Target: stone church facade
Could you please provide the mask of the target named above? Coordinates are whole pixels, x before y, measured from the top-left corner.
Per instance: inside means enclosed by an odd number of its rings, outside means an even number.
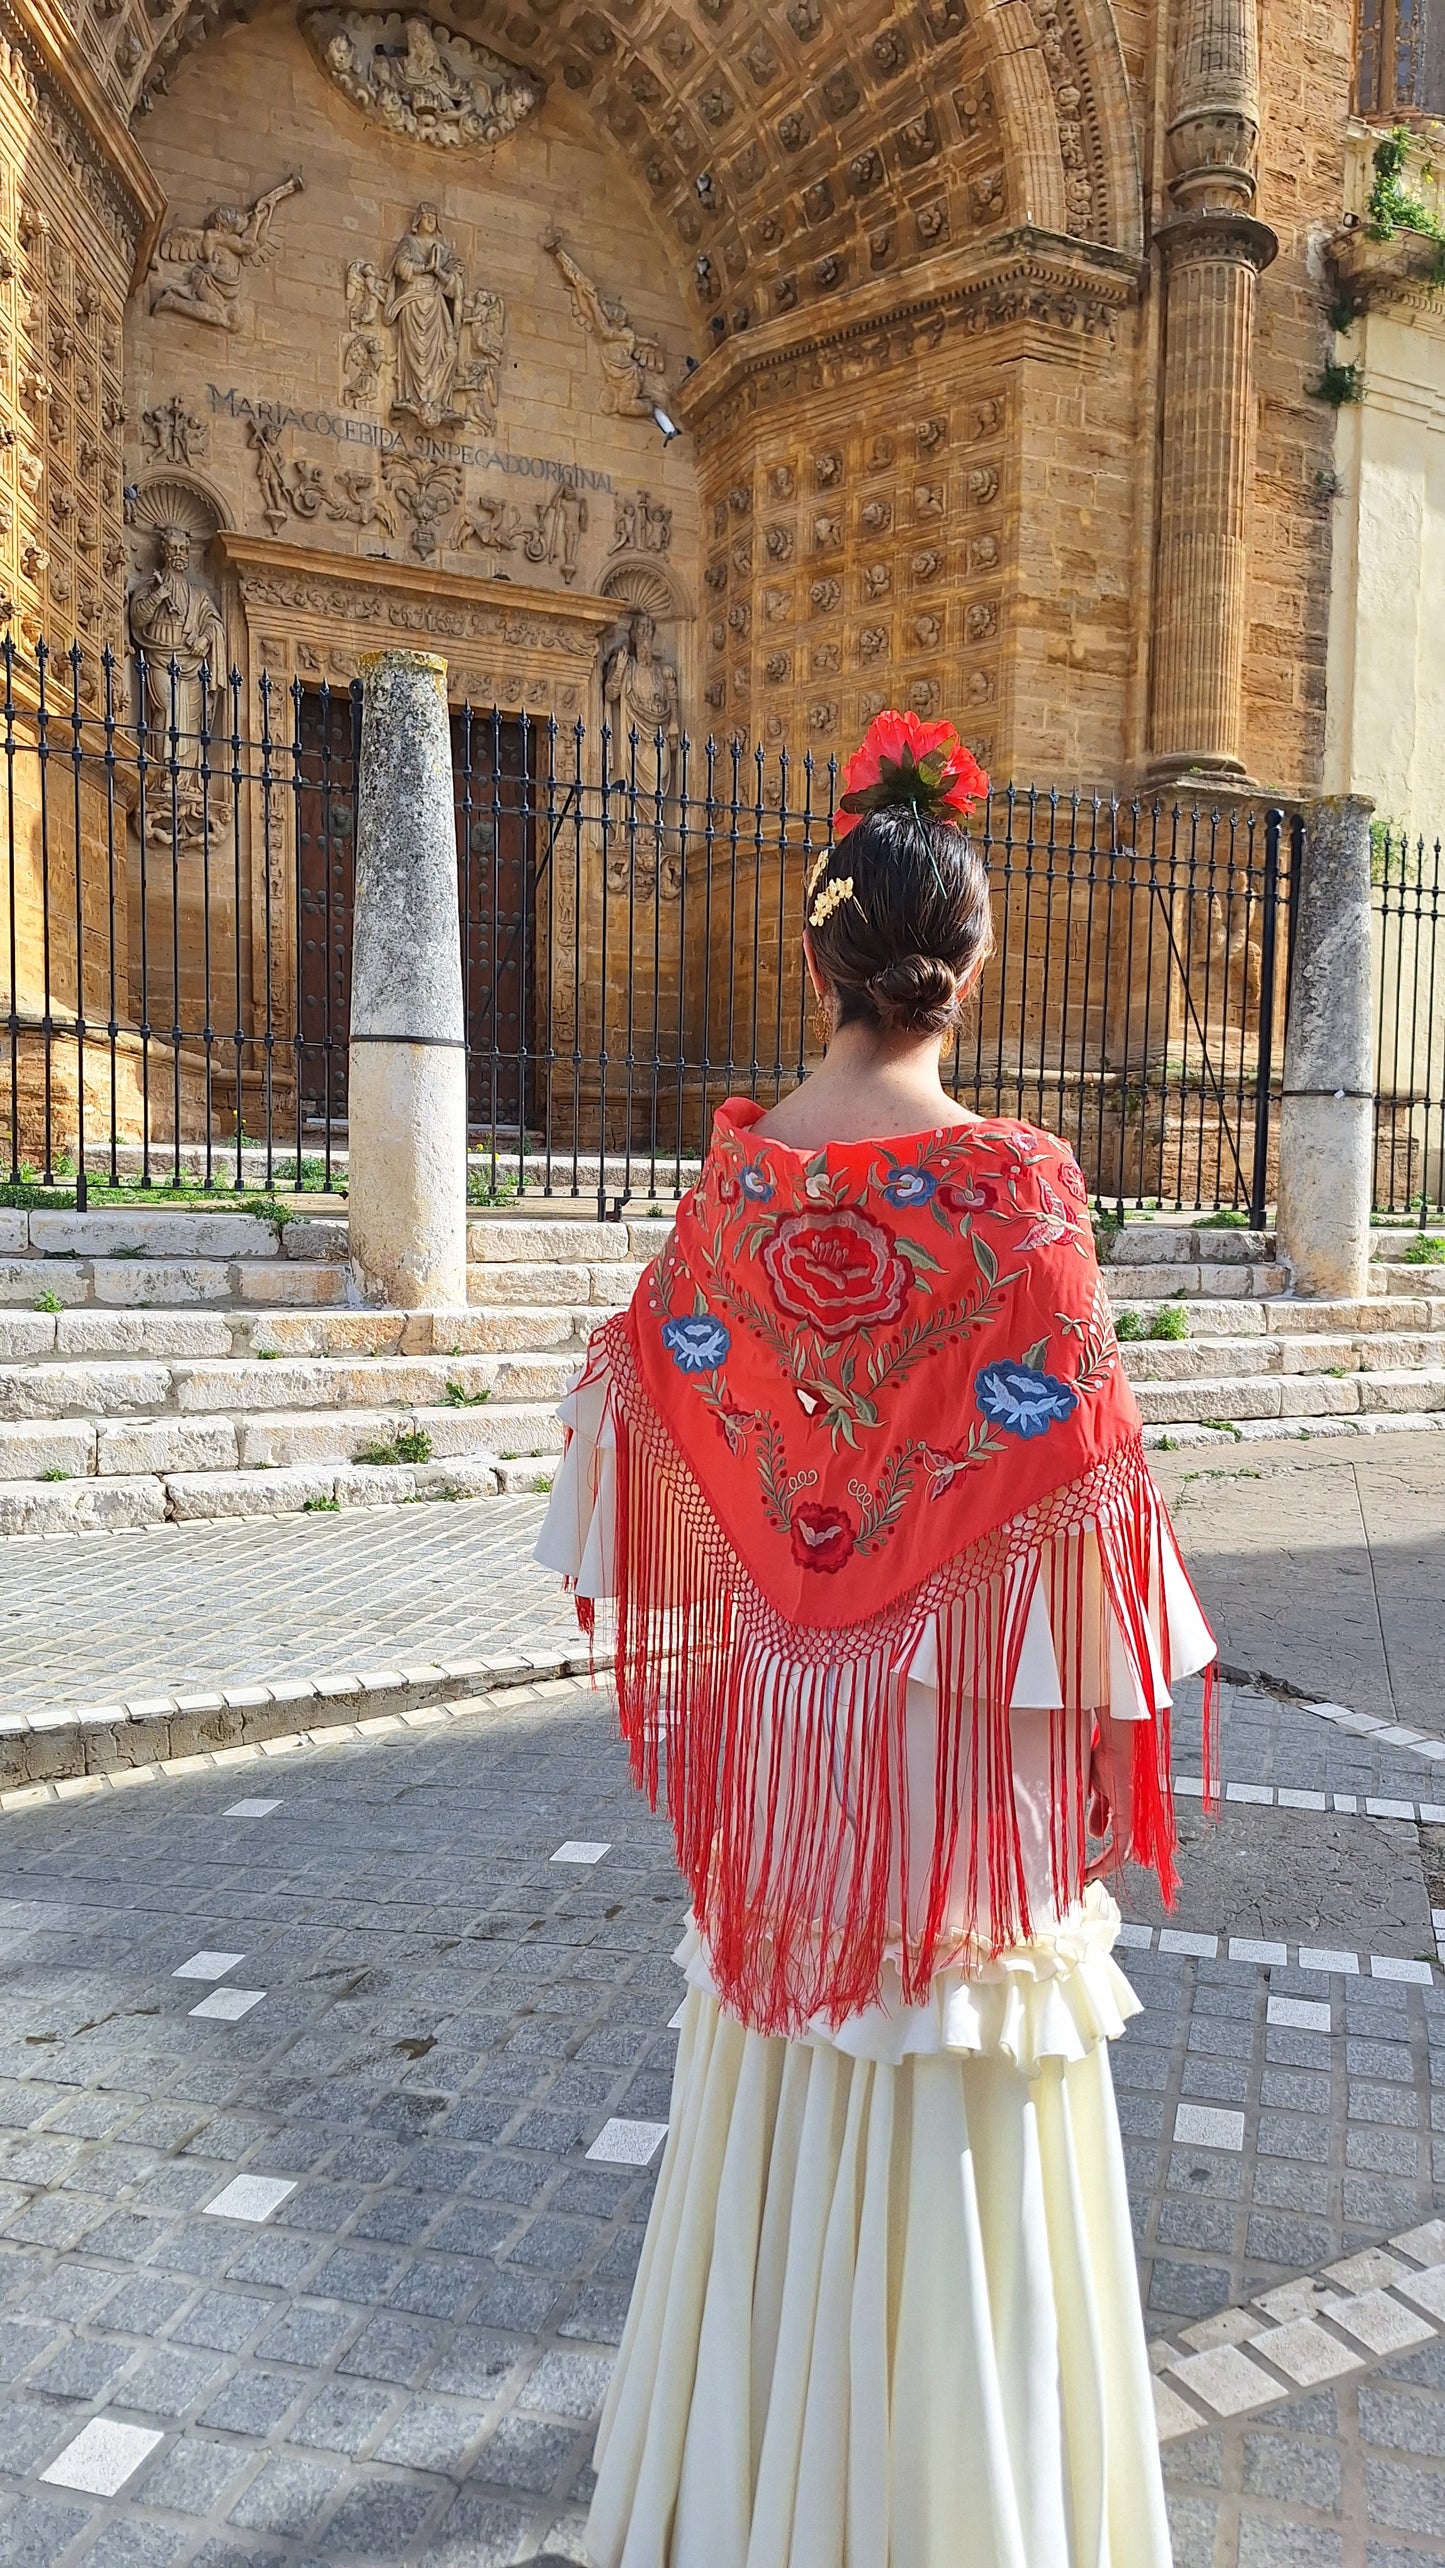
[[[130,0],[5,0],[0,562],[17,633],[85,642],[172,632],[144,599],[169,525],[242,673],[349,669],[361,642],[400,628],[443,647],[471,692],[600,717],[603,665],[631,607],[651,613],[688,728],[830,754],[886,699],[953,712],[999,774],[1119,789],[1190,766],[1296,793],[1321,775],[1334,417],[1308,390],[1326,354],[1330,283],[1318,244],[1340,217],[1354,47],[1351,0],[1259,13],[1254,1],[796,0],[554,0],[425,16],[319,7],[143,6]]]
[[[454,700],[588,727],[661,738],[670,795],[684,733],[827,763],[886,702],[953,716],[996,778],[1089,792],[1305,795],[1352,779],[1327,728],[1327,671],[1344,650],[1331,597],[1340,425],[1324,399],[1363,45],[1387,123],[1394,0],[1039,0],[433,0],[422,10],[174,0],[0,0],[0,600],[11,641],[11,722],[32,718],[38,645],[81,646],[80,703],[103,716],[102,645],[149,655],[140,737],[176,763],[162,834],[180,861],[204,855],[208,785],[184,742],[254,717],[258,693],[349,682],[364,652],[398,639],[445,655]],[[263,810],[249,795],[231,935],[256,947]],[[77,786],[102,911],[105,819],[87,773]]]

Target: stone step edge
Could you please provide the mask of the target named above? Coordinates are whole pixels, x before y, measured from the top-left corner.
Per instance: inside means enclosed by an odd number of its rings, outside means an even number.
[[[1445,1432],[1445,1411],[1378,1413],[1244,1420],[1216,1426],[1186,1420],[1145,1425],[1143,1432],[1144,1450],[1153,1452],[1227,1446],[1244,1443],[1400,1433]]]
[[[133,1532],[154,1532],[175,1524],[249,1521],[335,1507],[345,1510],[395,1504],[487,1501],[500,1496],[542,1495],[550,1488],[560,1457],[554,1452],[477,1462],[464,1457],[421,1465],[292,1464],[263,1469],[132,1475],[89,1473],[58,1484],[33,1480],[0,1480],[0,1543]],[[26,1508],[41,1522],[14,1522]],[[228,1502],[250,1498],[262,1502],[251,1506]]]
[[[305,1745],[332,1746],[438,1720],[497,1709],[518,1699],[518,1690],[565,1680],[590,1689],[592,1676],[611,1670],[613,1650],[600,1642],[592,1652],[580,1638],[575,1648],[538,1640],[515,1651],[499,1651],[440,1664],[334,1673],[136,1698],[112,1705],[49,1708],[30,1714],[0,1714],[0,1813],[38,1800],[74,1797],[84,1789],[118,1788],[166,1773],[190,1773],[210,1762],[222,1766],[290,1752]],[[458,1696],[457,1689],[484,1680],[487,1692]],[[310,1705],[317,1711],[303,1726],[297,1717]]]

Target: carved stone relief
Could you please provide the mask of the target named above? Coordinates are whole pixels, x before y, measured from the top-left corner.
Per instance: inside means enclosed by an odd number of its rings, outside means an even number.
[[[545,234],[542,247],[553,257],[568,287],[574,318],[598,347],[605,377],[601,408],[611,416],[649,418],[665,396],[664,363],[659,344],[634,330],[624,303],[605,296],[570,256],[556,232]]]
[[[345,284],[348,325],[341,360],[343,396],[349,407],[366,408],[376,399],[384,365],[393,373],[390,419],[431,429],[468,423],[495,426],[505,331],[505,300],[489,288],[469,286],[466,267],[454,244],[443,236],[436,207],[425,201],[417,206],[409,231],[399,240],[384,274],[370,261],[354,261],[347,266]]]
[[[247,422],[248,441],[253,451],[262,516],[273,533],[280,533],[292,518],[311,522],[323,516],[331,522],[364,528],[376,524],[391,536],[397,532],[397,515],[376,473],[358,465],[330,471],[313,460],[287,457],[282,450],[280,428],[272,422],[254,417]]]
[[[541,83],[474,40],[424,16],[322,8],[302,15],[301,26],[327,75],[362,112],[395,132],[440,150],[477,148],[502,142],[539,104],[543,93]]]
[[[614,531],[610,550],[614,553],[632,550],[661,554],[669,552],[672,538],[673,512],[671,506],[656,500],[645,490],[633,494],[617,493],[614,498]]]
[[[141,413],[142,442],[153,456],[163,462],[188,466],[205,459],[209,448],[209,420],[192,410],[180,395],[174,395]]]
[[[217,598],[199,570],[202,553],[216,522],[204,498],[187,483],[161,480],[141,489],[133,514],[135,523],[151,538],[148,560],[128,603],[130,637],[143,658],[141,680],[148,755],[154,764],[144,818],[147,842],[197,854],[226,817],[224,775],[203,776],[203,765],[217,766],[214,739],[222,724],[227,663],[225,630]]]
[[[272,226],[278,206],[303,188],[302,178],[294,173],[255,200],[248,209],[224,203],[214,207],[197,227],[175,226],[159,240],[150,301],[151,314],[171,313],[233,334],[246,317],[240,294],[246,271],[273,255]]]
[[[680,699],[676,667],[658,648],[654,618],[641,607],[630,616],[622,642],[605,658],[603,677],[604,715],[611,729],[616,763],[625,769],[630,759],[633,733],[637,736],[637,773],[649,796],[656,792],[666,809],[677,801],[681,757]],[[607,873],[611,888],[648,887],[655,881],[661,897],[675,897],[681,890],[682,865],[675,824],[668,822],[655,832],[643,828],[618,836],[609,855]]]

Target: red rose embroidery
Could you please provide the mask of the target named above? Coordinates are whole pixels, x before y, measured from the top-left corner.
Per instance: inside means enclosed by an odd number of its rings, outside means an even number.
[[[973,1173],[966,1183],[945,1183],[940,1189],[940,1201],[948,1210],[959,1213],[985,1211],[992,1212],[1008,1208],[1007,1188],[999,1178],[982,1173]]]
[[[784,1219],[761,1253],[778,1308],[791,1318],[808,1323],[823,1336],[842,1338],[868,1325],[893,1323],[900,1316],[912,1285],[912,1271],[896,1249],[893,1233],[882,1223],[852,1208],[819,1215],[797,1214]]]
[[[1082,1175],[1073,1159],[1067,1157],[1060,1160],[1056,1172],[1060,1184],[1081,1203],[1087,1200],[1085,1184]]]
[[[831,1573],[839,1570],[853,1553],[855,1540],[853,1526],[845,1511],[834,1507],[805,1504],[795,1508],[790,1529],[793,1555],[802,1567]]]

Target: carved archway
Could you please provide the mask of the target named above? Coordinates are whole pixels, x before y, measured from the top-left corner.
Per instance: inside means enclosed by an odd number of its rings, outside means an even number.
[[[1139,251],[1142,227],[1137,156],[1119,40],[1107,0],[915,0],[901,11],[871,0],[840,26],[838,0],[798,0],[749,16],[742,0],[545,0],[507,14],[498,0],[439,0],[438,13],[581,97],[634,169],[675,258],[687,273],[703,342],[790,310],[830,301],[966,242],[1023,223],[1124,252]],[[249,12],[243,0],[128,1],[107,18],[93,0],[86,40],[118,104],[143,116],[176,57]]]

